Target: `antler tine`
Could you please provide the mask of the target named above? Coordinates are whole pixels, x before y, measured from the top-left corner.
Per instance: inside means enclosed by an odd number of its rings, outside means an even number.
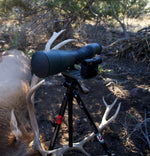
[[[65,45],[66,44],[70,42],[72,42],[76,40],[74,39],[69,39],[65,40],[58,44],[54,47],[51,49],[58,49]]]
[[[101,124],[99,125],[99,129],[100,131],[106,126],[114,120],[115,120],[115,119],[117,116],[119,112],[121,105],[121,103],[119,103],[117,109],[115,113],[112,117],[107,120],[107,118],[109,114],[109,113],[113,107],[116,103],[118,99],[117,97],[111,105],[108,105],[103,96],[103,101],[106,107],[106,109],[103,117],[102,120]]]
[[[47,43],[45,47],[45,52],[48,52],[51,48],[52,43],[56,40],[56,38],[62,34],[65,30],[66,29],[60,31],[57,33],[58,32],[54,32],[52,36]]]
[[[103,118],[105,118],[106,119],[109,113],[113,107],[116,103],[118,99],[118,96],[111,105],[108,105],[104,98],[105,97],[102,98],[104,105],[105,103],[106,108],[106,112],[105,110],[106,114],[105,112]]]
[[[48,154],[53,153],[56,155],[54,156],[62,156],[63,153],[69,150],[74,149],[79,150],[85,154],[85,155],[90,156],[90,154],[85,151],[83,147],[80,143],[80,142],[76,143],[73,143],[73,147],[68,147],[70,146],[66,145],[60,148],[49,151],[43,151]]]
[[[92,139],[95,135],[94,132],[92,133],[87,137],[85,138],[81,141],[73,144],[73,147],[79,150],[85,154],[85,155],[89,156],[91,155],[87,152],[85,150],[83,147],[85,143]]]
[[[38,126],[35,114],[34,104],[31,99],[31,98],[33,94],[45,81],[46,80],[43,80],[41,81],[31,88],[28,93],[26,97],[26,100],[28,109],[29,115],[31,122],[32,129],[34,134],[34,144],[36,148],[38,148],[39,151],[43,151],[43,148],[40,141],[39,129]],[[46,154],[41,154],[44,155]]]
[[[39,80],[39,76],[38,78],[35,74],[33,74],[30,87],[31,88],[37,84]],[[35,92],[34,92],[31,97],[32,102],[34,102],[34,98]]]
[[[110,106],[109,104],[109,106],[113,107],[117,101],[118,100],[118,96],[113,102]],[[104,97],[104,95],[102,99],[106,107],[108,106],[107,102],[105,101]]]
[[[26,97],[26,99],[28,110],[31,123],[32,128],[34,135],[34,140],[33,144],[36,150],[38,150],[42,155],[43,156],[47,156],[47,154],[56,153],[59,149],[58,150],[46,151],[43,147],[40,141],[40,138],[38,125],[37,120],[35,115],[35,111],[34,104],[32,100],[32,96],[35,92],[45,81],[46,80],[41,80],[41,81],[32,87],[29,91]],[[36,80],[36,77],[35,78]]]

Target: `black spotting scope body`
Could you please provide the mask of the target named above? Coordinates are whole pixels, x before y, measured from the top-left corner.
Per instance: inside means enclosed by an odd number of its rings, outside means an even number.
[[[53,75],[64,71],[69,67],[77,63],[79,63],[85,59],[87,59],[91,58],[96,54],[100,54],[102,50],[102,48],[100,44],[96,43],[92,43],[83,47],[78,50],[74,51],[56,50],[50,50],[50,52],[39,51],[33,54],[31,62],[31,68],[33,73],[37,76],[41,78],[44,78],[50,75]]]

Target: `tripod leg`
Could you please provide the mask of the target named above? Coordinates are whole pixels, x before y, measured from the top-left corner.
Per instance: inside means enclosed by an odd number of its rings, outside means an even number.
[[[74,91],[74,96],[77,101],[77,103],[78,103],[80,108],[83,109],[83,110],[87,116],[90,122],[96,136],[98,141],[100,142],[104,150],[108,156],[111,156],[111,154],[105,142],[104,141],[104,140],[101,134],[95,124],[92,118],[87,109],[80,96],[77,92]]]
[[[72,116],[73,112],[73,96],[72,95],[68,95],[68,116],[69,130],[69,147],[72,147],[73,145],[73,126],[72,125],[73,121],[72,117],[73,118]]]
[[[63,101],[62,102],[62,103],[59,114],[57,118],[57,126],[55,127],[54,134],[49,146],[49,150],[52,150],[54,147],[56,140],[57,137],[59,132],[60,128],[63,118],[67,104],[68,98],[65,94]],[[52,154],[48,155],[50,156]]]
[[[87,109],[85,105],[81,99],[80,95],[76,92],[74,92],[74,96],[79,106],[84,112],[87,116],[90,122],[95,134],[98,133],[98,129],[95,124],[92,118]]]

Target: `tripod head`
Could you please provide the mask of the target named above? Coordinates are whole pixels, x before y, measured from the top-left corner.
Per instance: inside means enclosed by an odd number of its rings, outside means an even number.
[[[73,71],[72,69],[71,73],[63,72],[62,75],[64,76],[65,80],[64,85],[63,83],[64,87],[69,88],[69,84],[70,86],[73,82],[74,86],[73,84],[74,89],[77,88],[75,89],[79,88],[81,92],[83,92],[85,94],[89,93],[89,89],[87,88],[82,84],[81,83],[80,81],[82,77],[80,76],[80,72],[79,72],[76,70]]]

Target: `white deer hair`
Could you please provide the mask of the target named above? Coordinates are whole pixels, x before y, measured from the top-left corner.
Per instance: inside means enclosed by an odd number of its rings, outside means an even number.
[[[22,136],[22,133],[18,127],[18,123],[14,113],[14,109],[11,110],[11,115],[10,126],[12,131],[16,138],[16,140],[19,140],[19,137]]]

